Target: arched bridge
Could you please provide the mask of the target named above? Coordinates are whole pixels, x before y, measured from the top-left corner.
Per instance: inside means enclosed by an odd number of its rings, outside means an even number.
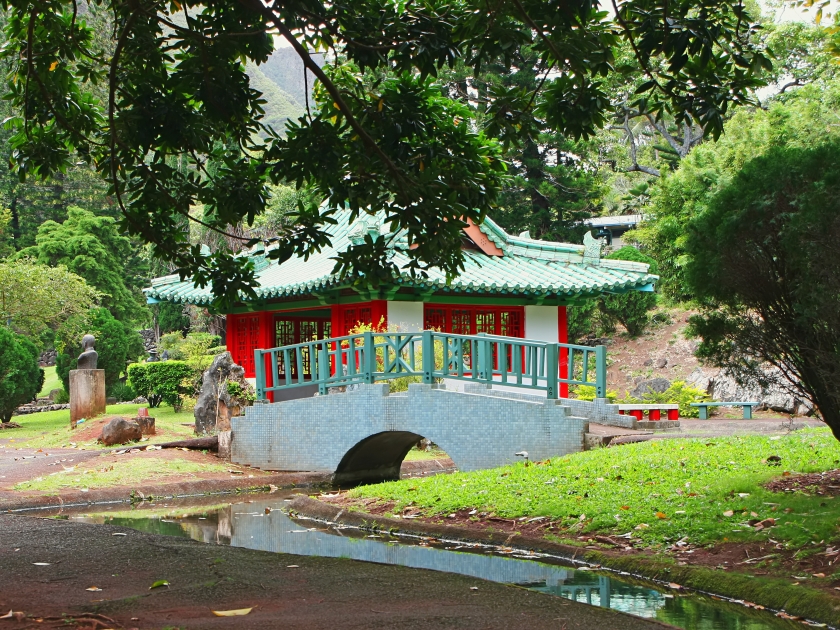
[[[413,445],[423,438],[438,444],[462,471],[495,467],[522,460],[515,454],[526,451],[529,459],[538,460],[582,450],[589,420],[627,426],[634,421],[601,398],[591,403],[557,397],[564,384],[587,384],[603,389],[605,373],[603,349],[489,336],[463,336],[425,331],[421,333],[370,333],[257,352],[259,398],[292,388],[318,386],[322,395],[271,403],[265,401],[247,409],[245,416],[232,419],[231,460],[262,469],[330,472],[336,484],[398,479],[401,463]],[[298,366],[296,374],[313,373],[307,380],[285,369],[286,377],[277,385],[267,384],[266,374],[280,375],[284,366]],[[406,391],[389,394],[388,380],[395,378],[414,379]],[[463,385],[462,391],[448,390],[443,383]]]

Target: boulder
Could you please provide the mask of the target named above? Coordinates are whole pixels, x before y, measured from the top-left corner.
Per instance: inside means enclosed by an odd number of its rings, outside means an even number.
[[[668,364],[668,359],[663,357],[661,357],[657,359],[655,363],[655,367],[659,369],[665,368]]]
[[[642,398],[647,392],[657,393],[661,393],[666,391],[671,386],[671,382],[667,379],[663,378],[654,378],[639,382],[630,395],[636,398]]]
[[[103,428],[100,436],[99,441],[107,446],[126,443],[139,440],[142,436],[141,428],[137,422],[118,417],[114,417]]]
[[[686,385],[699,389],[707,393],[709,392],[710,386],[712,381],[712,377],[704,372],[704,370],[698,367],[694,369],[686,379]]]
[[[776,412],[799,415],[811,415],[814,411],[810,402],[801,400],[784,384],[778,371],[770,369],[766,373],[769,383],[766,387],[762,387],[757,384],[740,385],[734,377],[722,372],[715,376],[711,381],[709,391],[713,399],[722,402],[741,401],[756,401],[760,403],[759,409],[769,409]]]
[[[240,414],[248,402],[230,395],[228,388],[228,383],[237,383],[243,392],[252,392],[253,388],[244,378],[244,368],[234,363],[229,352],[224,352],[215,357],[212,364],[204,373],[202,379],[202,386],[197,399],[194,412],[195,420],[195,432],[200,435],[210,433],[230,430],[230,418]]]
[[[63,391],[63,389],[59,388],[54,389],[50,390],[48,397],[51,401],[54,401]]]

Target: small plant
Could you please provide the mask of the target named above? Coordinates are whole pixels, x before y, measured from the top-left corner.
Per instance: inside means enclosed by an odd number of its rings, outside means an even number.
[[[249,388],[244,387],[238,382],[228,381],[226,385],[228,395],[232,398],[247,402],[252,405],[255,402],[256,398],[255,392]]]
[[[586,401],[594,401],[596,397],[596,389],[594,386],[580,385],[573,389],[572,393],[576,399]],[[607,390],[606,397],[610,404],[617,402],[618,397],[618,393],[612,390]]]
[[[658,404],[678,404],[681,417],[699,417],[699,409],[695,407],[691,407],[689,403],[707,401],[710,397],[702,390],[688,385],[683,381],[674,381],[668,389],[660,393],[649,391],[645,393],[641,400],[633,397],[628,397],[622,402],[629,403]]]
[[[62,387],[54,397],[53,402],[55,404],[69,404],[69,393],[64,389]]]
[[[128,402],[136,398],[136,394],[133,388],[128,383],[119,381],[107,388],[107,396],[115,398],[119,402]]]

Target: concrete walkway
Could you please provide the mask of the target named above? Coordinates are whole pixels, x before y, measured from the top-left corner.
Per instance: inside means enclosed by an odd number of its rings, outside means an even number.
[[[47,627],[91,627],[91,622],[63,624],[61,615],[78,616],[85,613],[103,614],[125,628],[199,628],[392,629],[497,629],[651,630],[670,626],[536,592],[452,574],[339,559],[287,555],[199,543],[191,540],[147,534],[125,528],[0,514],[0,590],[0,611],[24,612],[27,618],[2,620],[2,628]],[[212,612],[254,607],[250,615],[226,618],[214,616]],[[155,582],[166,580],[169,585],[150,589]],[[92,627],[114,627],[106,621]]]

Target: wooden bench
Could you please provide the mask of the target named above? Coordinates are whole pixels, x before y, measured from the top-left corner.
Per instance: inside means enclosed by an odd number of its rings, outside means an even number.
[[[702,403],[690,403],[690,406],[699,408],[700,415],[700,419],[704,420],[708,419],[708,407],[719,407],[721,406],[734,407],[740,406],[743,407],[743,419],[752,419],[752,408],[759,405],[759,402],[704,402]]]
[[[661,420],[661,411],[667,411],[667,420],[679,420],[679,405],[675,404],[618,404],[619,414],[624,414],[631,415],[641,422],[646,411],[650,420],[655,421]]]

